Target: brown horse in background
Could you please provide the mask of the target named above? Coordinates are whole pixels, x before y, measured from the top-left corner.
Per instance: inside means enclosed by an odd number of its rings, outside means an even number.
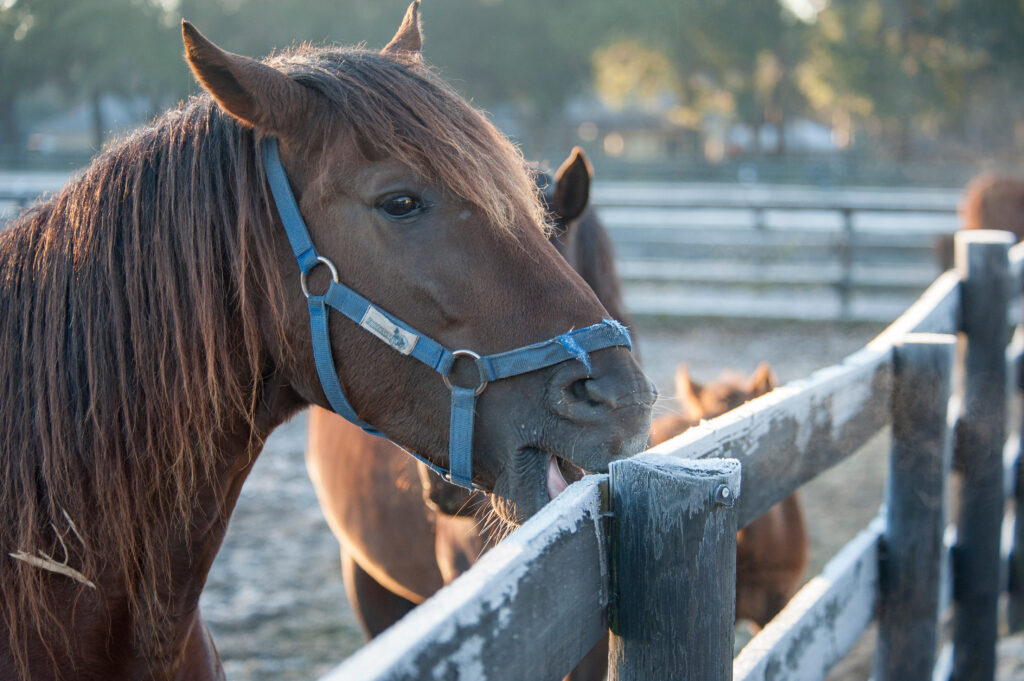
[[[490,123],[422,64],[416,2],[393,40],[381,53],[361,48],[298,48],[262,62],[225,52],[183,23],[186,58],[207,93],[194,98],[108,151],[52,199],[32,209],[0,234],[0,544],[0,679],[146,679],[204,681],[224,676],[199,610],[199,597],[242,485],[271,430],[306,405],[328,405],[314,366],[309,318],[296,262],[269,190],[259,144],[273,135],[313,243],[338,265],[342,280],[441,343],[491,353],[542,340],[608,316],[602,305],[547,241],[544,213],[521,155]],[[495,383],[479,398],[476,433],[490,444],[474,458],[478,482],[493,491],[492,504],[515,519],[545,504],[544,481],[553,456],[593,470],[642,449],[649,427],[653,390],[626,349],[610,348],[592,354],[593,372],[585,379],[559,365]],[[448,464],[448,394],[441,377],[338,316],[331,316],[329,334],[337,371],[359,416],[440,466]],[[571,420],[541,396],[552,391],[569,401],[586,399],[587,420]],[[536,456],[537,440],[524,440],[518,425],[540,434],[551,449]],[[601,392],[632,395],[629,405],[594,401]],[[594,460],[557,447],[579,438]]]
[[[1024,236],[1024,179],[990,174],[985,174],[974,179],[968,184],[960,210],[963,228],[968,230],[981,229],[1003,230],[1013,232],[1019,242]]]
[[[736,619],[751,621],[762,627],[775,616],[796,592],[808,561],[809,543],[798,494],[794,493],[771,508],[737,534],[737,554]],[[750,378],[731,372],[723,372],[716,381],[703,385],[692,381],[685,367],[680,365],[676,374],[676,397],[682,404],[681,412],[658,417],[653,421],[650,445],[660,444],[704,420],[727,412],[747,401],[771,391],[778,384],[769,364],[761,363]]]
[[[1024,179],[989,173],[977,176],[970,181],[965,189],[959,208],[961,228],[967,230],[976,230],[980,229],[1009,231],[1015,235],[1018,242],[1024,239]],[[954,240],[952,235],[944,235],[937,240],[935,247],[937,257],[943,270],[951,268],[954,264]]]

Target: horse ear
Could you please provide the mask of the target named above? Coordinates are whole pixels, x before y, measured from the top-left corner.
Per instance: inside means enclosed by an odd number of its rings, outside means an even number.
[[[756,369],[750,380],[749,391],[752,397],[760,396],[769,392],[775,388],[777,384],[777,380],[773,371],[767,362],[761,362]]]
[[[406,59],[410,59],[417,62],[421,61],[422,37],[419,10],[420,0],[413,0],[407,10],[402,23],[392,40],[382,49],[380,53]]]
[[[315,94],[282,73],[254,59],[225,51],[206,38],[191,23],[182,20],[182,34],[186,58],[197,80],[214,98],[223,109],[246,125],[280,136],[286,136],[303,117],[298,115],[316,105]]]
[[[570,155],[555,173],[555,188],[553,202],[553,208],[565,221],[576,219],[585,209],[589,200],[589,194],[592,175],[592,168],[583,150],[579,147],[574,147]]]
[[[700,393],[703,389],[701,385],[694,382],[690,376],[687,365],[681,364],[677,366],[675,377],[676,398],[680,400],[683,407],[682,413],[693,418],[701,418],[703,411],[700,401]]]

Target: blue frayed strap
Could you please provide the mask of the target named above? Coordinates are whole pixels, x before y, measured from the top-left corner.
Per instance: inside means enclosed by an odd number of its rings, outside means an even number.
[[[601,349],[614,346],[632,347],[629,332],[623,325],[616,321],[607,319],[597,324],[564,334],[545,341],[513,350],[484,357],[476,362],[481,368],[481,376],[488,381],[493,381],[548,367],[570,359],[576,359],[583,362],[589,372],[590,366],[588,353]]]

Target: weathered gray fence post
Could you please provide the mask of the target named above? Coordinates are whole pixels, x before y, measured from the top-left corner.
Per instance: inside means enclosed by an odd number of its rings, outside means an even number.
[[[875,663],[875,678],[879,681],[902,681],[908,679],[930,679],[936,660],[941,564],[944,557],[943,535],[946,519],[945,486],[950,464],[951,452],[947,421],[956,338],[945,334],[909,334],[894,349],[893,433],[890,459],[886,530],[880,566],[879,634]]]
[[[984,230],[959,231],[955,237],[956,267],[962,278],[962,329],[966,342],[963,411],[958,423],[954,447],[954,467],[960,474],[960,506],[957,544],[954,551],[954,592],[953,681],[990,681],[994,680],[1000,581],[1000,537],[1004,506],[1003,483],[1003,454],[1007,408],[1005,349],[1008,341],[1007,305],[1009,292],[1008,251],[1015,239],[1010,233]]]
[[[740,463],[734,459],[681,460],[661,455],[641,455],[610,465],[610,488],[614,517],[612,523],[612,599],[609,681],[731,681],[735,610],[736,502],[740,487]]]
[[[1024,468],[1021,455],[1024,454],[1024,417],[1020,422],[1020,431],[1017,443],[1018,451],[1018,459],[1012,470],[1012,493],[1015,503],[1013,543],[1011,547],[1009,559],[1008,589],[1009,593],[1007,615],[1010,632],[1017,632],[1024,629]],[[1012,366],[1015,392],[1024,397],[1024,355],[1018,353]],[[1011,294],[1020,297],[1024,284],[1019,277],[1011,283]],[[1024,298],[1017,302],[1021,309],[1021,320],[1017,328],[1018,337],[1024,334]],[[1023,407],[1024,400],[1020,400]]]

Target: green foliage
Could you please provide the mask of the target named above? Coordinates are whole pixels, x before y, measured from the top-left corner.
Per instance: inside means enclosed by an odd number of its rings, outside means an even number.
[[[557,119],[571,98],[592,92],[619,107],[672,103],[665,115],[675,123],[697,128],[709,116],[757,127],[803,114],[873,135],[889,147],[906,147],[910,131],[959,136],[983,110],[978,101],[1015,90],[1024,64],[1024,3],[1017,0],[835,0],[818,13],[804,11],[800,20],[779,0],[424,0],[425,55],[455,86],[488,110],[510,104],[542,121]],[[17,104],[42,88],[59,89],[68,103],[93,100],[106,93],[148,97],[157,107],[196,90],[181,56],[179,24],[182,15],[227,49],[256,56],[295,41],[384,44],[395,30],[408,2],[404,0],[306,0],[300,4],[273,0],[0,0],[0,140],[13,147],[18,141]],[[1012,127],[1014,113],[999,112]],[[804,9],[826,0],[803,0]]]

